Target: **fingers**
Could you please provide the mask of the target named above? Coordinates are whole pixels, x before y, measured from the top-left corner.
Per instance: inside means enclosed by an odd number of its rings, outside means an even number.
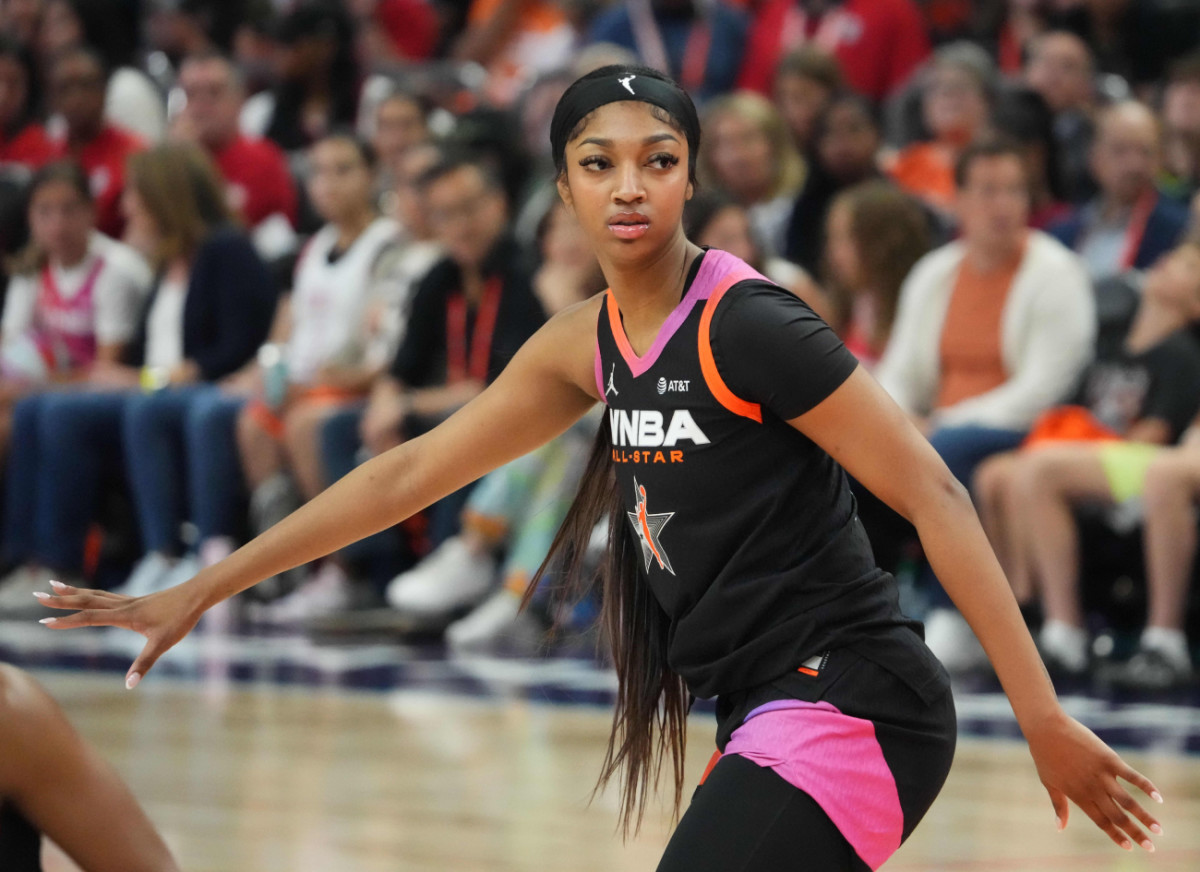
[[[1135,786],[1160,805],[1164,799],[1151,781],[1139,772],[1120,761],[1120,765],[1116,775],[1127,782]]]
[[[128,598],[102,591],[81,591],[73,594],[54,596],[40,592],[35,592],[34,596],[44,605],[50,608],[61,609],[113,609],[125,603]]]
[[[1133,815],[1142,825],[1156,834],[1162,834],[1162,829],[1155,817],[1147,811],[1125,790],[1118,784],[1114,782],[1111,797],[1114,802],[1128,813]]]
[[[134,689],[153,666],[168,646],[163,646],[158,638],[150,638],[145,646],[128,671],[126,679],[126,688],[130,690]]]
[[[1056,818],[1057,829],[1061,831],[1067,826],[1070,810],[1068,799],[1063,792],[1054,788],[1047,788],[1050,799],[1055,812]]]
[[[52,629],[71,629],[80,627],[101,626],[111,626],[129,629],[129,625],[122,612],[111,608],[103,609],[87,609],[67,615],[44,618],[39,622]]]

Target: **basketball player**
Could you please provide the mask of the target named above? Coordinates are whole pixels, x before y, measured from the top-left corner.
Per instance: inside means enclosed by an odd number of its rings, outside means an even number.
[[[555,317],[527,343],[494,385],[440,427],[364,465],[240,551],[180,586],[138,600],[59,586],[45,604],[80,612],[48,621],[51,627],[113,625],[136,629],[149,639],[126,679],[134,687],[161,654],[194,626],[205,609],[265,578],[384,528],[565,430],[599,400],[609,407],[580,491],[550,554],[575,575],[593,525],[605,513],[612,519],[603,616],[619,681],[614,727],[601,781],[621,772],[626,826],[634,820],[665,755],[674,763],[676,800],[681,797],[685,718],[690,696],[717,697],[717,758],[666,849],[659,870],[858,870],[879,867],[913,829],[941,787],[953,755],[956,721],[947,676],[898,607],[893,579],[876,567],[843,468],[915,524],[936,572],[990,655],[1022,728],[1061,828],[1067,821],[1069,797],[1121,847],[1154,849],[1143,829],[1162,830],[1117,779],[1160,799],[1153,785],[1061,709],[966,493],[903,414],[805,304],[722,251],[700,249],[684,238],[680,215],[691,192],[700,131],[694,107],[684,91],[649,67],[604,67],[572,84],[558,105],[550,132],[560,191],[594,245],[611,290]]]
[[[0,664],[0,789],[0,868],[7,872],[41,872],[41,832],[53,840],[85,872],[177,872],[178,868],[157,832],[118,775],[76,733],[52,699],[29,675],[10,665]]]

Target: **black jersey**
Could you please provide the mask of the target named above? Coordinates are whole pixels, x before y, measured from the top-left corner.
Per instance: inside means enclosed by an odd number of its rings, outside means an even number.
[[[609,293],[599,316],[595,378],[606,403],[614,463],[628,521],[641,547],[640,568],[670,620],[668,661],[696,696],[709,697],[745,690],[802,668],[806,661],[832,648],[854,646],[909,623],[900,615],[893,580],[877,567],[843,470],[828,454],[786,422],[817,405],[847,379],[858,363],[832,332],[804,302],[773,284],[729,253],[708,249],[693,265],[683,298],[643,358],[631,351],[614,297]]]

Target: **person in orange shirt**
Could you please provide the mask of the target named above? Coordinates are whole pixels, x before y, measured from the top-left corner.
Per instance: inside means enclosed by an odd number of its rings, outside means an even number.
[[[455,46],[453,53],[456,60],[477,62],[488,70],[488,79],[485,92],[491,103],[504,107],[513,103],[523,87],[533,82],[539,74],[567,65],[575,42],[575,31],[560,7],[550,0],[472,0],[466,29]]]

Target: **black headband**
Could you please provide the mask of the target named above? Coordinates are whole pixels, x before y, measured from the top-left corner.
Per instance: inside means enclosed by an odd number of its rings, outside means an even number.
[[[698,131],[699,124],[695,106],[685,92],[672,83],[654,77],[617,69],[613,75],[605,75],[577,81],[563,96],[556,107],[550,130],[552,154],[561,171],[568,138],[582,119],[600,107],[614,102],[629,101],[645,102],[663,109],[685,131],[692,153],[699,143],[693,142],[693,131]]]

